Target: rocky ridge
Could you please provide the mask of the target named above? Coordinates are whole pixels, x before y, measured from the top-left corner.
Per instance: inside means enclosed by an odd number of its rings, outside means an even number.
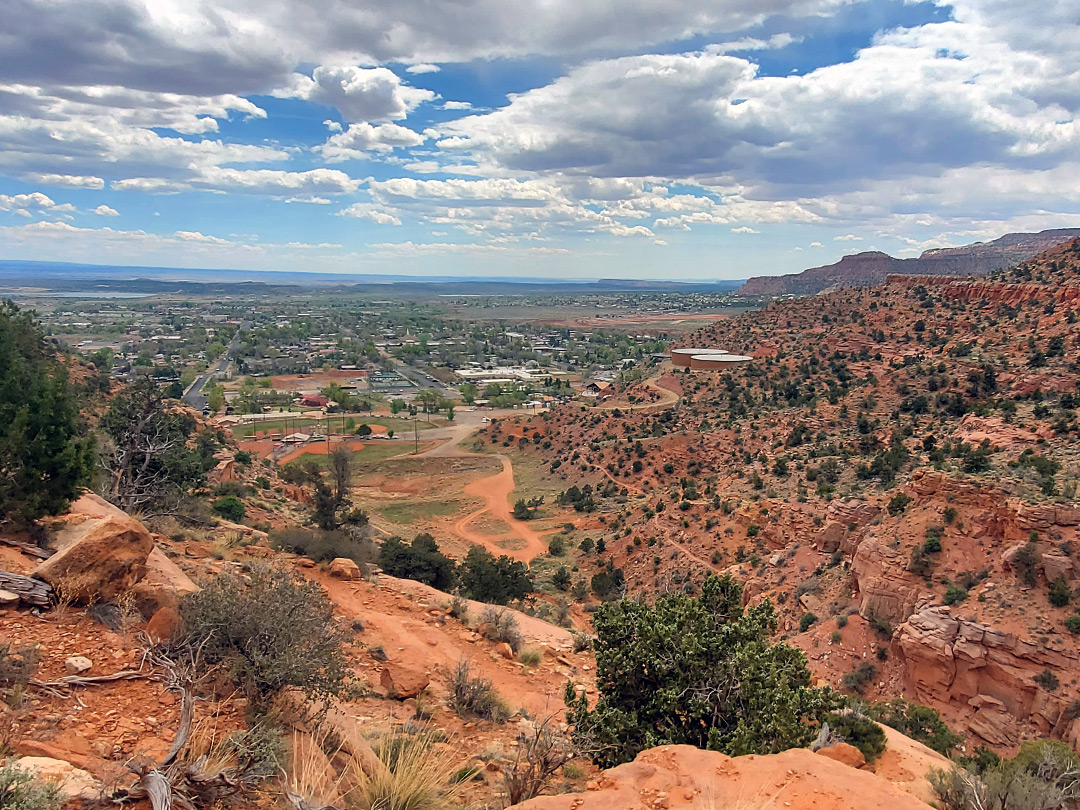
[[[759,296],[812,295],[831,289],[855,286],[871,286],[884,283],[889,276],[921,276],[929,278],[941,276],[981,276],[1022,262],[1070,239],[1080,236],[1080,229],[1056,229],[1033,233],[1012,233],[989,242],[958,247],[927,250],[917,258],[899,259],[884,253],[872,251],[846,256],[834,264],[809,269],[795,275],[752,277],[738,290],[739,294]]]

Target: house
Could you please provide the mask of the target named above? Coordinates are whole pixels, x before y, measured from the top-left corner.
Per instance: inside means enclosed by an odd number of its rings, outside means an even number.
[[[611,383],[604,381],[595,381],[587,384],[582,390],[583,396],[601,399],[605,399],[612,396]]]
[[[299,400],[299,404],[304,407],[321,408],[326,407],[330,401],[328,397],[320,395],[302,395]]]

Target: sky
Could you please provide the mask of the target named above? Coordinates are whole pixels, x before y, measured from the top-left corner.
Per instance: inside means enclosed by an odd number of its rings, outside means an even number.
[[[1080,226],[1080,7],[1076,0],[956,0],[950,3],[883,0],[20,0],[0,1],[0,258],[128,265],[354,273],[589,278],[729,279],[800,271],[866,249],[910,257],[926,249],[992,239],[1007,232]]]

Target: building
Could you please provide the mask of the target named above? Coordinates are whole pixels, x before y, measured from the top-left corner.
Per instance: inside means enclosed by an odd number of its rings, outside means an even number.
[[[724,355],[729,353],[725,350],[714,348],[678,348],[670,350],[672,364],[677,367],[688,368],[692,368],[691,358],[696,355],[707,355],[711,354]]]
[[[586,384],[582,390],[582,395],[586,397],[601,399],[605,399],[611,396],[613,393],[610,382],[602,381],[596,381]]]
[[[727,353],[705,353],[691,356],[689,367],[693,370],[729,370],[737,365],[750,362],[753,358],[743,355],[735,355]]]

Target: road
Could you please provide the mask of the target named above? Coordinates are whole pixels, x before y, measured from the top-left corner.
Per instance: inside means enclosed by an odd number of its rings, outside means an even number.
[[[432,388],[438,391],[445,397],[457,400],[458,396],[457,389],[440,382],[421,371],[411,366],[390,354],[384,352],[384,356],[391,360],[394,365],[396,371],[416,385],[418,390]]]
[[[202,392],[208,381],[219,374],[224,372],[233,358],[233,354],[238,346],[241,332],[248,330],[252,326],[252,321],[242,321],[238,330],[226,348],[225,352],[220,356],[214,365],[196,379],[192,385],[184,394],[183,401],[201,412],[208,406],[208,398]]]

